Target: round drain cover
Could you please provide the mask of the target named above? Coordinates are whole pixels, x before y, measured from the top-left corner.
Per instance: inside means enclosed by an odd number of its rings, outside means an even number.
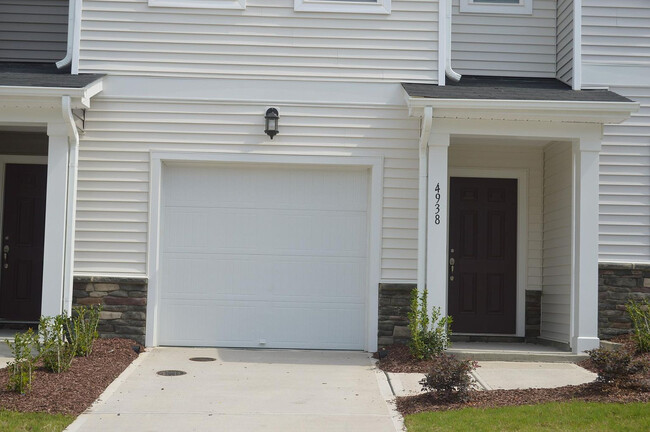
[[[176,376],[185,375],[186,373],[185,371],[177,370],[161,370],[163,371],[158,371],[157,374],[163,376]]]
[[[189,359],[190,361],[201,362],[209,362],[216,361],[216,358],[208,357],[194,357]]]

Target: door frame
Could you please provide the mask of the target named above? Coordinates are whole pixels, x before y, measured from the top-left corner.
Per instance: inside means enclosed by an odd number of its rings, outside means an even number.
[[[9,155],[0,154],[0,230],[2,229],[3,225],[5,209],[4,208],[5,186],[5,173],[7,164],[43,165],[48,166],[48,156]],[[45,276],[44,274],[43,285],[45,282]],[[43,291],[43,286],[41,286],[41,291]],[[38,306],[42,309],[42,304]],[[47,193],[47,184],[45,193]],[[2,234],[0,231],[0,237]],[[47,219],[47,212],[46,217]]]
[[[517,264],[516,273],[517,286],[516,291],[517,295],[516,304],[516,331],[515,336],[525,337],[525,314],[526,306],[525,302],[528,272],[528,169],[504,168],[449,167],[448,185],[451,177],[517,179]],[[448,193],[448,219],[451,213],[450,197]],[[449,230],[447,236],[449,242]]]
[[[175,163],[189,162],[215,165],[233,163],[254,165],[282,165],[332,167],[356,167],[368,169],[369,173],[368,208],[367,213],[367,236],[366,321],[364,349],[369,352],[377,351],[378,340],[378,293],[381,269],[383,187],[383,174],[384,158],[380,156],[371,157],[353,156],[331,156],[287,154],[261,154],[202,152],[159,152],[151,151],[150,156],[150,197],[149,226],[147,258],[148,290],[145,343],[148,347],[158,345],[156,330],[158,317],[159,281],[162,190],[162,176],[163,166],[166,162]]]

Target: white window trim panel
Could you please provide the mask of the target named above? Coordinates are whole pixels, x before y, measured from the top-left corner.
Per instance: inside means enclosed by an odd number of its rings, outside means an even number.
[[[491,14],[514,15],[532,15],[533,11],[533,0],[519,0],[519,4],[501,3],[475,3],[474,0],[460,0],[460,13],[467,13]]]
[[[294,10],[300,12],[319,12],[342,13],[386,14],[391,14],[391,0],[378,0],[371,2],[323,0],[294,0]]]
[[[151,7],[164,7],[187,8],[198,8],[221,9],[229,9],[244,10],[246,7],[246,0],[148,0],[148,5]]]

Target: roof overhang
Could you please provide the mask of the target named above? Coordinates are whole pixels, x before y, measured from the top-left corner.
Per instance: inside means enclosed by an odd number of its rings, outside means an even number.
[[[70,96],[72,103],[72,108],[77,109],[84,109],[90,107],[90,99],[103,90],[103,77],[98,79],[82,87],[49,87],[27,86],[12,86],[0,85],[0,106],[32,105],[36,104],[40,106],[53,104],[55,106],[60,106],[62,96]]]
[[[636,102],[580,101],[528,100],[435,98],[411,96],[403,89],[404,96],[411,116],[422,117],[425,107],[432,107],[434,118],[502,120],[539,121],[581,123],[616,124],[625,121],[635,112],[639,110],[640,104]]]

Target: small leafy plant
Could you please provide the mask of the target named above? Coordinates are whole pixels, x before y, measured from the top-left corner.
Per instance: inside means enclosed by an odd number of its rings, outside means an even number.
[[[470,373],[479,366],[475,361],[469,360],[461,360],[452,355],[443,353],[438,355],[434,358],[435,362],[431,369],[420,382],[422,386],[422,390],[428,392],[433,395],[442,400],[449,401],[467,401],[469,397],[469,392],[476,387]]]
[[[102,309],[100,305],[95,307],[74,307],[71,320],[72,324],[69,333],[70,340],[75,346],[75,355],[88,357],[92,353],[93,343],[98,337],[97,329],[99,322],[99,316]]]
[[[634,329],[633,338],[636,340],[639,352],[650,352],[650,303],[646,298],[642,301],[636,301],[630,300],[626,307],[626,309],[632,321]]]
[[[59,373],[69,369],[75,354],[77,348],[76,341],[69,341],[66,335],[70,333],[71,322],[67,315],[63,314],[53,317],[41,317],[39,327],[38,349],[46,369],[52,372]]]
[[[9,375],[8,390],[24,394],[31,389],[33,373],[35,364],[39,357],[35,353],[37,346],[37,337],[31,328],[23,333],[16,333],[13,341],[7,340],[6,342],[12,352],[14,359],[8,366]]]
[[[596,366],[598,375],[597,381],[606,384],[627,384],[635,374],[643,371],[647,366],[640,360],[634,360],[632,353],[625,349],[615,350],[608,350],[601,348],[587,351],[593,364]]]
[[[427,290],[425,289],[419,297],[418,292],[415,288],[412,293],[410,313],[409,311],[408,318],[409,322],[408,326],[411,336],[409,347],[412,356],[421,360],[440,354],[450,346],[451,326],[452,318],[447,316],[441,317],[441,313],[440,308],[433,307],[430,315],[429,315],[427,303]]]

